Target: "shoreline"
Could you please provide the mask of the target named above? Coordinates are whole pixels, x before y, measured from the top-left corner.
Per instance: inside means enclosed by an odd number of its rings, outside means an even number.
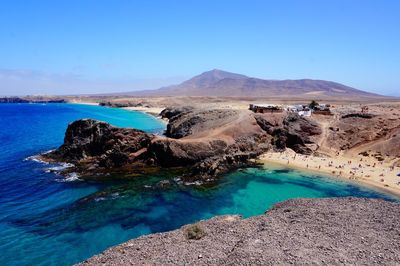
[[[154,117],[166,125],[169,122],[166,120],[161,118],[161,117],[159,114],[166,108],[148,107],[123,107],[120,109],[123,109],[128,111],[132,111],[141,112],[150,115]]]
[[[346,181],[351,181],[355,184],[368,187],[372,189],[376,189],[394,196],[400,199],[400,179],[397,175],[400,171],[400,167],[394,167],[391,169],[390,164],[378,161],[374,158],[357,155],[350,157],[341,154],[337,156],[329,157],[320,157],[309,155],[296,154],[293,150],[289,149],[283,152],[268,152],[261,155],[257,161],[265,165],[274,164],[302,171],[311,172],[318,174],[324,174],[330,177],[340,179]],[[158,115],[165,108],[149,107],[121,107],[122,110],[141,112],[150,115],[165,124],[169,123]],[[99,103],[89,102],[69,102],[74,104],[95,105],[99,106]]]
[[[289,168],[305,171],[328,175],[333,178],[337,178],[346,181],[351,181],[356,184],[379,190],[390,194],[400,199],[400,177],[398,177],[396,173],[400,173],[400,167],[394,167],[392,171],[391,168],[387,163],[382,163],[372,158],[366,158],[361,156],[345,157],[340,155],[335,157],[320,157],[297,154],[288,148],[285,152],[268,152],[261,155],[257,161],[266,166],[269,164],[275,164]]]
[[[159,113],[160,114],[162,110],[166,109],[165,108],[151,107],[122,107],[120,108],[125,110],[132,111],[138,111],[143,112],[149,114],[153,116],[159,117]]]
[[[160,117],[159,114],[166,108],[148,107],[115,107],[107,106],[103,106],[101,107],[115,108],[122,109],[128,111],[134,111],[141,112],[156,118],[157,119],[163,123],[166,124],[169,122],[165,120]],[[100,104],[96,102],[69,102],[67,103],[74,104],[78,104],[96,106],[100,106]]]
[[[74,101],[70,101],[66,103],[75,104],[89,105],[94,106],[99,106],[99,103],[95,102],[82,102]]]

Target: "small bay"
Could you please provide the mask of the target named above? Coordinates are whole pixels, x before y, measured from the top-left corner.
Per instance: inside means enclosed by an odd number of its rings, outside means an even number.
[[[381,198],[389,200],[398,200],[389,195],[352,183],[323,176],[272,166],[257,168],[240,169],[223,177],[213,185],[203,186],[185,186],[176,177],[173,172],[165,172],[150,176],[139,177],[132,180],[126,180],[95,182],[85,182],[77,180],[71,182],[60,176],[46,170],[56,166],[25,159],[33,155],[53,149],[62,144],[64,133],[69,123],[77,119],[90,118],[101,120],[120,127],[132,127],[155,133],[162,133],[165,127],[163,122],[147,114],[119,109],[85,105],[71,104],[1,104],[0,112],[0,265],[71,265],[101,252],[109,247],[145,234],[173,230],[185,224],[223,214],[239,214],[245,217],[262,214],[275,203],[291,198],[308,197],[333,197],[348,196]],[[163,180],[169,180],[169,185],[161,185]]]

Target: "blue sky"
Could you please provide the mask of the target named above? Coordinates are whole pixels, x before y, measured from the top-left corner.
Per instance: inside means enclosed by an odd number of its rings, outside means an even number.
[[[340,0],[324,1],[320,0],[230,1],[219,0],[185,1],[151,1],[85,0],[53,1],[3,0],[0,4],[0,95],[97,93],[157,88],[161,86],[176,83],[199,73],[216,68],[267,79],[288,79],[309,78],[331,80],[369,91],[392,95],[400,95],[400,1]]]

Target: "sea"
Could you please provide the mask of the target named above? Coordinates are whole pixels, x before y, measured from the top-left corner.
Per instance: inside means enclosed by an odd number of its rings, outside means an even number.
[[[352,183],[321,175],[271,165],[258,168],[241,169],[222,177],[214,184],[205,186],[184,184],[173,172],[168,172],[128,179],[93,181],[82,181],[76,175],[72,178],[60,176],[56,171],[66,165],[48,164],[32,159],[36,155],[56,148],[62,144],[65,131],[69,123],[81,118],[92,118],[107,122],[119,127],[135,128],[157,134],[163,134],[165,123],[150,115],[138,112],[114,108],[75,104],[0,104],[0,265],[73,265],[101,252],[110,247],[143,235],[176,229],[186,224],[224,214],[237,214],[247,217],[262,214],[274,204],[287,199],[303,197],[313,198],[350,196],[380,198],[393,201],[398,200],[391,195]],[[165,186],[165,180],[171,180],[170,185]]]

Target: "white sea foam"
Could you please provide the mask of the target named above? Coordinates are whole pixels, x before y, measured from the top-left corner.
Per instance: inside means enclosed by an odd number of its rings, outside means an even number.
[[[117,191],[116,193],[112,193],[111,195],[111,199],[114,199],[119,198],[120,195]]]
[[[96,202],[98,202],[108,200],[112,200],[122,197],[126,197],[124,196],[119,196],[121,195],[117,192],[113,193],[108,196],[105,196],[97,197],[93,200]]]
[[[39,155],[36,155],[30,156],[24,159],[24,161],[34,161],[40,163],[46,164],[50,164],[49,162],[41,160],[40,157],[40,155],[47,154],[55,150],[53,149],[51,150],[49,150],[44,152]]]
[[[79,179],[79,175],[77,173],[73,172],[71,173],[70,173],[66,176],[64,180],[66,181],[64,182],[68,182],[81,181],[81,179]]]
[[[179,185],[183,183],[184,182],[180,179],[182,178],[177,177],[173,179],[176,183],[176,184],[180,184]]]
[[[55,149],[50,149],[52,150],[49,150],[45,152],[41,153],[43,154],[47,154],[51,152],[55,151]]]
[[[93,199],[97,202],[106,200],[106,198],[104,197],[100,197]]]
[[[65,176],[61,176],[60,174],[60,178],[55,179],[55,181],[63,183],[68,182],[73,182],[82,181],[82,179],[80,179],[78,174],[74,172],[72,172]],[[55,172],[55,173],[59,175],[59,173]]]
[[[73,164],[69,163],[60,163],[56,165],[57,166],[50,167],[45,170],[47,172],[53,172],[57,173],[61,172],[61,171],[74,166]]]
[[[187,186],[193,186],[191,185],[199,186],[203,184],[204,183],[200,181],[197,181],[193,182],[184,182],[184,185]]]
[[[33,161],[39,163],[45,164],[49,164],[49,162],[44,161],[40,159],[39,159],[38,155],[33,155],[35,156],[30,156],[24,159],[24,161]]]

